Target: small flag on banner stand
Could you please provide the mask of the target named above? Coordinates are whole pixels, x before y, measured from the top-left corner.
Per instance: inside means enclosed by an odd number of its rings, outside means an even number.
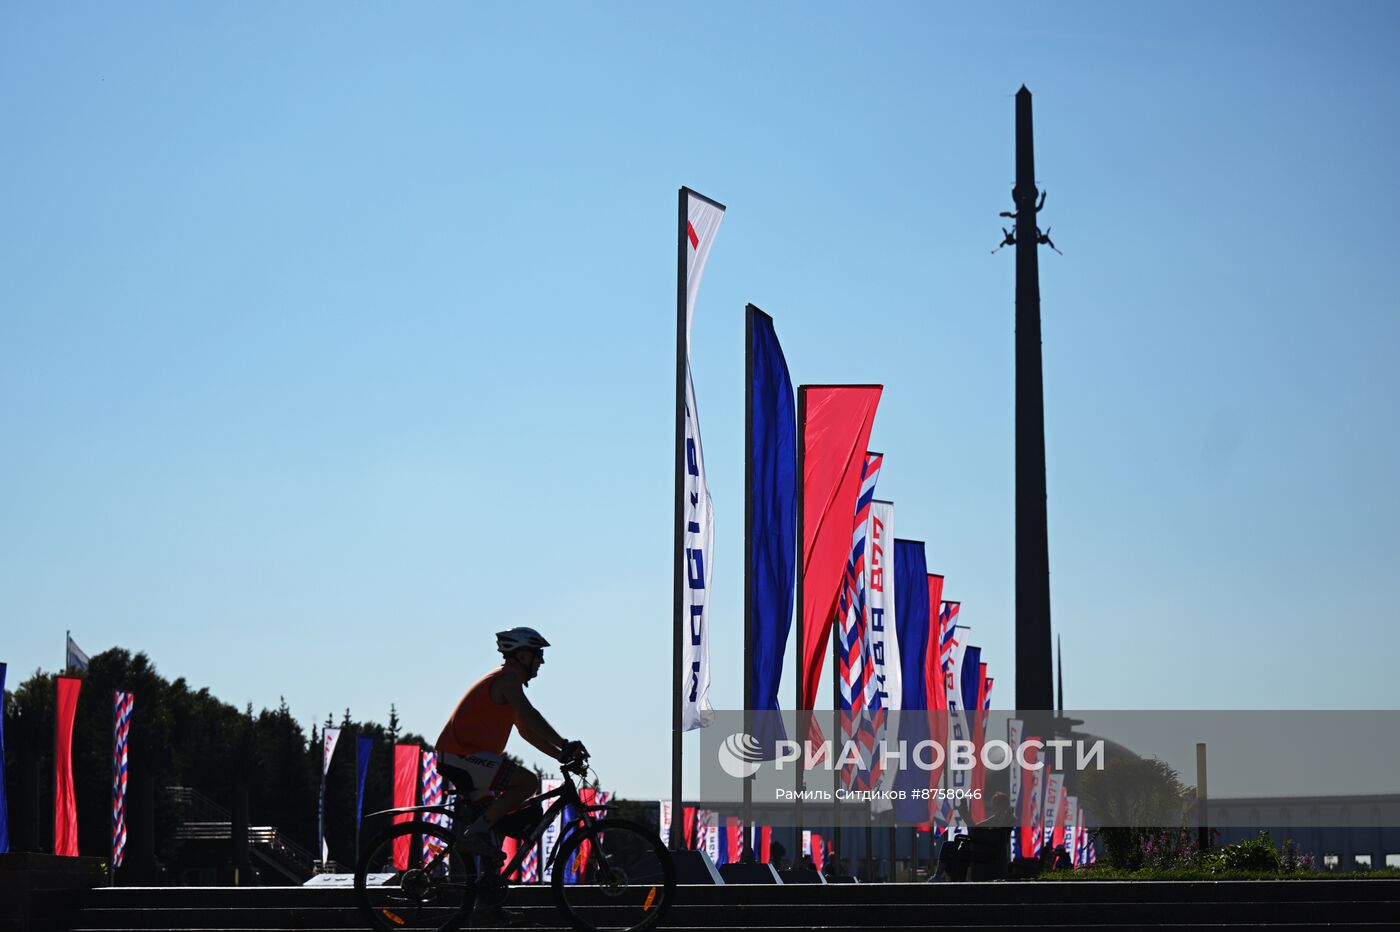
[[[71,632],[66,637],[65,673],[86,673],[89,667],[90,661],[89,656],[81,650],[71,637]]]

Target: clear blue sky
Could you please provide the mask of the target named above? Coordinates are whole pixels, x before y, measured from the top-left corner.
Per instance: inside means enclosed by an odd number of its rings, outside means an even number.
[[[888,454],[878,494],[896,501],[896,533],[923,539],[991,665],[1001,706],[1012,698],[1012,254],[989,255],[1011,199],[1013,93],[1023,81],[1034,91],[1043,218],[1066,255],[1042,254],[1052,595],[1070,708],[1393,708],[1400,576],[1400,423],[1397,134],[1400,90],[1400,9],[1393,4],[1013,4],[974,12],[925,4],[56,4],[0,6],[0,651],[12,681],[59,664],[65,628],[92,654],[119,644],[235,704],[286,701],[306,725],[331,713],[383,720],[392,701],[408,727],[433,737],[462,689],[492,661],[492,631],[532,623],[558,645],[530,694],[562,731],[593,746],[604,781],[633,796],[665,793],[669,742],[675,189],[685,183],[730,206],[700,291],[693,366],[718,524],[712,693],[718,708],[740,704],[743,304],[773,313],[796,382],[884,382],[872,446]]]

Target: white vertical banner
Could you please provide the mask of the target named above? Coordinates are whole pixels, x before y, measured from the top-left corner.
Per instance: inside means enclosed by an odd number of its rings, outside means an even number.
[[[551,860],[555,846],[559,843],[562,826],[562,816],[555,818],[546,828],[541,838],[542,849],[541,854],[542,882],[549,882],[552,878],[552,865]],[[541,783],[541,793],[548,793],[558,788],[561,784],[561,780],[551,779],[544,779]]]
[[[671,827],[672,823],[672,802],[663,800],[659,802],[659,834],[664,846],[669,848]]]
[[[961,687],[963,666],[970,628],[958,624],[955,628],[955,638],[945,673],[945,690],[949,720],[949,742],[971,740],[970,721],[963,706],[963,696]],[[973,771],[964,769],[957,769],[951,766],[945,766],[946,784],[950,790],[971,791]]]
[[[1078,843],[1078,801],[1076,796],[1070,795],[1066,797],[1066,820],[1064,844],[1072,865],[1077,867]]]
[[[1085,845],[1088,833],[1085,811],[1081,803],[1076,800],[1076,811],[1074,816],[1076,828],[1076,846],[1072,854],[1073,863],[1076,868],[1087,864]]]
[[[875,748],[879,748],[888,738],[889,713],[899,711],[902,691],[902,670],[896,633],[894,581],[894,505],[889,501],[873,500],[870,507],[865,560],[868,635],[871,651],[873,680],[883,714],[879,716]],[[897,767],[882,768],[878,790],[893,793]],[[872,803],[872,812],[879,813],[892,809],[892,798],[878,792]]]
[[[682,729],[687,731],[708,726],[714,717],[709,695],[710,679],[708,640],[708,593],[712,578],[714,547],[714,517],[705,468],[690,361],[690,333],[696,297],[704,269],[725,211],[723,206],[686,189],[686,256],[684,461],[682,578],[684,595],[682,609]]]
[[[701,814],[700,821],[703,834],[703,849],[709,856],[712,862],[717,865],[720,863],[720,850],[719,817],[717,812],[705,809]]]
[[[332,758],[340,736],[341,728],[327,728],[324,733],[323,742],[323,778],[328,772],[329,764]]]
[[[698,291],[708,258],[724,215],[724,206],[693,191],[686,189],[687,230],[685,234],[688,242],[686,273],[686,345],[689,352],[691,326]]]
[[[1008,719],[1008,743],[1011,753],[1011,762],[1009,768],[1009,799],[1012,812],[1019,820],[1020,812],[1020,795],[1023,771],[1017,757],[1019,747],[1022,741],[1024,729],[1024,721],[1017,719]]]
[[[1044,803],[1043,826],[1043,850],[1052,849],[1060,799],[1064,785],[1064,773],[1054,772],[1048,774]]]
[[[1045,780],[1047,771],[1043,761],[1040,769],[1034,771],[1031,784],[1031,796],[1029,802],[1031,821],[1029,828],[1031,840],[1031,857],[1038,857],[1041,853],[1043,841],[1044,813],[1043,801],[1046,787]]]
[[[340,734],[341,728],[326,728],[323,734],[323,768],[318,801],[318,824],[319,848],[323,865],[328,859],[328,845],[325,840],[324,833],[324,817],[326,778],[330,762],[333,756]]]

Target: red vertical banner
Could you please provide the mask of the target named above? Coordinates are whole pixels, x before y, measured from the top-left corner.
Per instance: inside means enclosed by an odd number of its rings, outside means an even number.
[[[972,787],[975,793],[970,808],[972,819],[975,824],[986,819],[986,767],[983,761],[982,752],[985,745],[988,716],[986,712],[988,686],[987,663],[980,663],[978,674],[978,693],[976,709],[970,710],[969,720],[976,749],[976,754],[972,777]]]
[[[394,749],[393,809],[415,806],[418,784],[418,774],[420,751],[419,745],[409,744],[398,744]],[[404,835],[395,839],[393,857],[396,868],[401,871],[407,870],[410,853],[410,836]],[[410,820],[411,816],[405,813],[394,816],[393,821],[396,823]]]
[[[947,651],[944,645],[947,639],[948,616],[944,610],[941,597],[944,590],[944,577],[936,574],[928,574],[931,628],[938,633],[929,639],[929,649],[925,656],[925,682],[927,693],[927,707],[931,712],[936,710],[943,713],[939,719],[945,732],[948,712],[947,696],[948,688],[946,674]]]
[[[686,850],[694,850],[695,846],[696,807],[692,806],[682,806],[683,818],[683,838]]]
[[[515,837],[505,836],[502,841],[502,846],[503,864],[509,864],[516,855],[520,843]],[[514,882],[519,880],[519,873],[518,870],[505,879]]]
[[[930,635],[923,660],[926,692],[926,706],[929,722],[929,738],[940,747],[947,748],[949,729],[947,693],[941,646],[943,640],[945,616],[941,612],[942,595],[944,591],[945,576],[927,573],[930,627]],[[930,770],[927,785],[932,791],[939,788],[943,773],[943,765]],[[928,805],[930,821],[940,811],[933,793],[930,797]]]
[[[1058,798],[1053,835],[1052,848],[1058,848],[1066,843],[1066,824],[1068,816],[1068,795],[1062,788]]]
[[[1035,768],[1039,762],[1040,737],[1028,735],[1023,741],[1024,750],[1020,753],[1027,765],[1021,772],[1022,786],[1020,793],[1021,811],[1018,815],[1019,820],[1021,845],[1020,856],[1024,858],[1033,858],[1037,853],[1039,846],[1038,832],[1042,802],[1039,794],[1036,790],[1036,777],[1038,772]]]
[[[830,651],[831,633],[852,544],[851,524],[861,485],[861,475],[882,387],[877,385],[800,386],[799,452],[802,458],[802,560],[801,649],[802,674],[799,684],[798,709],[813,710],[825,657]]]
[[[742,844],[743,824],[740,818],[731,816],[725,818],[725,847],[730,862],[739,862],[742,857]]]
[[[72,770],[72,736],[81,679],[61,676],[57,680],[57,697],[55,731],[55,769],[54,854],[61,856],[78,856],[78,826]]]

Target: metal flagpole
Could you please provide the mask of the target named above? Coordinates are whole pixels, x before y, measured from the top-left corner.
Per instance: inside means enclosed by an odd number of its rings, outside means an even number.
[[[744,733],[752,736],[753,678],[753,579],[748,577],[752,566],[752,548],[754,519],[753,458],[754,431],[753,416],[753,381],[754,375],[753,342],[754,316],[757,309],[753,304],[747,304],[745,314],[745,518],[744,543],[745,576],[744,595]],[[743,840],[742,851],[752,851],[751,835],[753,775],[744,779],[742,808]]]
[[[796,470],[797,494],[796,520],[797,572],[795,584],[795,702],[797,738],[801,749],[795,775],[796,792],[794,868],[800,856],[803,825],[803,808],[802,793],[804,788],[807,751],[807,724],[802,707],[804,630],[805,562],[805,445],[807,413],[807,386],[799,386],[798,391]]]
[[[678,192],[676,373],[673,574],[673,674],[672,707],[673,716],[671,793],[673,814],[682,807],[682,687],[684,575],[683,571],[685,467],[685,386],[687,359],[686,297],[687,189],[683,187]],[[672,850],[680,850],[680,845],[675,844],[680,833],[672,831]]]
[[[839,756],[845,749],[837,750],[842,738],[842,729],[840,703],[841,676],[839,668],[840,662],[841,642],[840,633],[841,619],[839,618],[832,624],[832,658],[833,708],[834,712],[833,721],[833,753]],[[833,781],[832,796],[833,842],[839,849],[841,824],[838,803],[838,796],[841,785],[841,768],[836,766],[833,758],[832,763]]]

